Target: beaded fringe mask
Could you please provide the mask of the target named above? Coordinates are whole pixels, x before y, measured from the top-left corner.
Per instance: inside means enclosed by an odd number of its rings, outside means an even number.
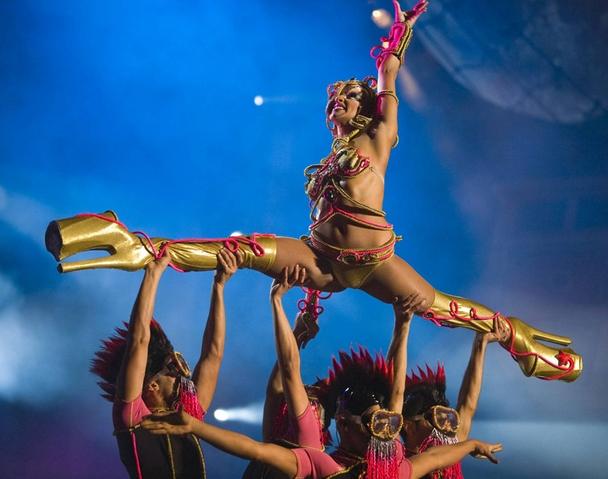
[[[180,390],[175,409],[179,409],[180,407],[187,413],[197,419],[201,420],[203,416],[203,411],[198,399],[196,388],[192,380],[184,376],[180,376]]]
[[[435,446],[456,444],[458,441],[455,437],[451,437],[444,434],[435,428],[434,427],[431,433],[421,444],[418,451],[421,453],[430,448]],[[430,474],[431,479],[464,479],[460,462],[458,462],[448,467]]]
[[[397,460],[397,448],[401,444],[395,440],[381,440],[372,435],[366,453],[367,470],[366,479],[397,479],[399,472],[399,464]]]

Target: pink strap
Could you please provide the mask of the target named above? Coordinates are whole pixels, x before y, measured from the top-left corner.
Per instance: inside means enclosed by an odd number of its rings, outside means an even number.
[[[301,313],[308,313],[314,321],[318,320],[319,315],[323,313],[324,309],[323,307],[319,305],[319,300],[323,299],[327,299],[331,297],[333,293],[329,292],[323,295],[321,291],[309,288],[301,287],[305,294],[305,298],[301,299],[297,302],[297,307]]]
[[[138,454],[137,447],[136,439],[134,431],[129,432],[131,435],[133,448],[133,452],[136,464],[136,468],[138,476],[138,479],[143,479],[143,476],[141,470],[140,462]]]
[[[382,230],[393,230],[393,224],[381,224],[366,220],[360,217],[341,208],[337,207],[330,203],[326,214],[322,217],[318,219],[309,226],[309,231],[314,229],[321,224],[327,222],[330,218],[336,214],[342,215],[358,223],[366,225],[373,229]]]

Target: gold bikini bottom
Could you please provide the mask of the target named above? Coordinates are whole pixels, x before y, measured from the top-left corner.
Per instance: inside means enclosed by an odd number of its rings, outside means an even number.
[[[374,271],[378,267],[393,256],[395,243],[402,238],[391,231],[391,237],[387,242],[380,246],[372,248],[361,249],[353,248],[343,248],[332,245],[320,239],[313,230],[310,236],[305,236],[301,238],[313,249],[325,257],[331,260],[331,264],[332,272],[337,281],[345,288],[361,288],[366,282]]]

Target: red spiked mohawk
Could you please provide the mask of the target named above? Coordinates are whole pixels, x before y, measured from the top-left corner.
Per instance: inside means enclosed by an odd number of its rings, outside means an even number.
[[[393,374],[392,363],[388,363],[382,354],[377,354],[374,358],[366,348],[359,347],[358,351],[351,349],[349,354],[343,351],[339,352],[339,360],[332,358],[332,366],[329,371],[329,376],[319,385],[319,399],[326,411],[327,416],[331,418],[335,416],[338,400],[344,397],[345,392],[349,391],[349,397],[345,407],[354,414],[359,414],[375,403],[383,405],[388,400],[392,386]]]
[[[427,363],[425,370],[418,366],[418,375],[412,370],[411,374],[406,376],[406,382],[403,415],[406,417],[411,417],[423,413],[429,408],[434,405],[439,405],[448,406],[449,403],[445,395],[446,387],[446,377],[444,365],[439,362],[435,372]]]
[[[418,371],[418,375],[412,370],[410,375],[406,375],[406,388],[412,388],[421,384],[427,385],[428,384],[441,385],[445,388],[446,379],[444,366],[440,363],[438,363],[436,372],[426,363],[426,371],[419,366],[417,367]]]
[[[123,327],[116,327],[113,335],[102,341],[102,346],[96,353],[91,362],[90,371],[102,379],[98,383],[103,392],[101,396],[113,403],[116,393],[116,384],[126,350],[128,333],[128,324],[123,322]],[[162,369],[166,355],[173,353],[173,347],[158,322],[153,319],[150,325],[150,341],[148,349],[148,358],[146,367],[145,380],[149,380],[152,376]]]

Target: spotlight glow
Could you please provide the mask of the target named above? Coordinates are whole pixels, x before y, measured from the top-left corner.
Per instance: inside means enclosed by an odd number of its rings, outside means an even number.
[[[260,106],[264,104],[264,98],[260,95],[256,95],[253,100],[255,105],[258,106]]]
[[[221,422],[230,421],[234,421],[252,424],[262,424],[263,403],[254,403],[245,406],[227,409],[217,408],[219,409],[214,410],[213,415],[215,419]]]
[[[372,11],[371,16],[372,20],[378,27],[383,28],[387,28],[391,25],[392,21],[392,17],[387,10],[383,9],[376,9]]]
[[[214,412],[214,418],[219,421],[223,422],[229,419],[229,414],[223,409],[216,409]]]

